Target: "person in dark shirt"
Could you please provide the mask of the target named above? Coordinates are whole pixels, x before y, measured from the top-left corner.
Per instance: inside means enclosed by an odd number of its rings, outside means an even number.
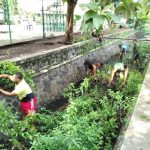
[[[120,54],[119,58],[121,62],[122,62],[125,55],[128,50],[128,44],[120,44],[119,46],[120,50]]]
[[[134,42],[133,46],[133,61],[138,67],[139,63],[139,54],[137,46],[137,40],[136,39],[132,41]]]
[[[98,37],[98,39],[100,43],[101,44],[102,44],[103,38],[104,37],[102,32]]]
[[[86,71],[86,75],[89,76],[92,72],[92,74],[94,77],[95,80],[96,78],[96,72],[97,68],[103,66],[103,63],[102,63],[97,60],[92,60],[86,59],[84,62],[85,69]]]

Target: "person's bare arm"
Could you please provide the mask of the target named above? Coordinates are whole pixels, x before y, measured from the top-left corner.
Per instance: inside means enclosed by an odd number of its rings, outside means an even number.
[[[96,67],[97,66],[93,65],[93,74],[95,80],[96,78]]]
[[[13,76],[6,74],[2,74],[1,73],[0,78],[7,78],[11,80],[12,82],[13,80]]]
[[[113,69],[110,80],[108,86],[109,87],[112,82],[113,81],[116,70]]]
[[[128,69],[126,69],[125,73],[124,80],[123,84],[125,84],[128,74]]]
[[[0,92],[5,95],[8,96],[16,96],[17,94],[16,93],[12,91],[13,92],[10,92],[0,89]]]

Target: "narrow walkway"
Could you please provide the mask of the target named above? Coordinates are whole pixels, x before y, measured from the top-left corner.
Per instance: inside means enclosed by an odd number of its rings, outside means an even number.
[[[129,126],[125,134],[125,137],[122,145],[120,149],[123,150],[150,150],[150,63],[144,80],[140,93],[140,94],[138,98],[137,103],[132,116]]]

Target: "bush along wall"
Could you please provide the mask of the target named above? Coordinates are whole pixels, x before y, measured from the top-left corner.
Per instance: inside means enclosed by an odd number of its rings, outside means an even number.
[[[15,64],[15,63],[8,61],[0,61],[0,74],[5,74],[12,75],[16,73],[17,72],[22,72],[25,80],[27,81],[29,85],[33,88],[35,87],[34,84],[34,83],[30,74],[30,71],[26,71],[20,67]],[[7,79],[1,78],[0,79],[0,87],[4,88],[5,89],[13,89],[14,87],[14,83],[11,81]]]
[[[69,99],[69,104],[67,108],[62,112],[51,112],[47,110],[42,110],[34,116],[28,117],[23,121],[17,121],[10,111],[2,111],[8,109],[8,108],[3,109],[4,105],[0,105],[0,113],[3,113],[5,119],[5,123],[0,131],[2,139],[5,139],[1,147],[13,147],[17,149],[26,149],[39,150],[37,149],[46,150],[57,150],[59,149],[64,150],[68,149],[69,150],[110,150],[113,148],[119,134],[121,128],[124,123],[125,125],[126,116],[132,111],[136,101],[144,76],[146,68],[143,64],[148,64],[149,56],[149,50],[147,44],[141,43],[138,47],[139,52],[141,52],[140,59],[140,66],[135,66],[131,60],[132,55],[127,55],[126,62],[128,62],[129,68],[129,73],[128,78],[124,87],[120,87],[118,82],[108,90],[107,86],[108,80],[113,65],[116,61],[111,62],[110,61],[111,65],[105,65],[98,73],[98,80],[94,81],[91,76],[91,78],[85,78],[78,88],[74,84],[70,84],[68,88],[64,89],[63,95]],[[0,117],[0,123],[1,125],[3,120]],[[2,138],[5,136],[6,138]]]
[[[20,67],[16,65],[16,64],[9,61],[0,61],[0,74],[7,74],[12,75],[18,72],[22,72],[24,77],[24,78],[31,87],[34,90],[32,91],[36,91],[36,88],[32,79],[30,71],[26,71]],[[17,97],[13,97],[5,96],[0,93],[0,99],[1,103],[2,101],[6,104],[10,106],[11,106],[11,108],[14,113],[19,111],[19,99],[18,101]],[[5,78],[0,78],[0,88],[5,90],[10,91],[14,90],[14,88],[15,84],[10,80]]]

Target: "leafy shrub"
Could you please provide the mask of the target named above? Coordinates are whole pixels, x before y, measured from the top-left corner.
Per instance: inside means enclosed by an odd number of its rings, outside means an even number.
[[[128,79],[123,90],[124,95],[131,96],[137,94],[140,89],[140,88],[142,84],[143,77],[141,73],[135,70],[131,71],[129,73]]]
[[[12,75],[16,73],[17,72],[22,72],[24,76],[24,78],[32,88],[36,87],[34,85],[34,83],[29,72],[25,71],[21,68],[13,63],[9,61],[0,61],[0,74],[7,74]],[[1,87],[4,87],[6,89],[12,89],[14,87],[14,83],[11,83],[13,82],[7,79],[1,78],[0,77],[0,81]]]
[[[2,141],[4,145],[3,149],[7,147],[8,149],[13,148],[18,148],[20,150],[24,148],[24,147],[16,138],[16,134],[17,136],[20,131],[16,130],[16,127],[18,123],[16,116],[13,114],[12,113],[10,108],[6,106],[1,102],[0,103],[0,125],[1,123],[0,132],[0,141]]]
[[[74,99],[80,95],[83,95],[86,91],[87,93],[90,83],[89,81],[91,80],[87,78],[85,78],[82,83],[81,83],[79,87],[76,87],[75,84],[71,83],[71,85],[70,83],[68,87],[64,89],[63,94],[64,97],[69,99],[70,101]]]
[[[141,42],[138,46],[139,60],[140,64],[139,68],[142,72],[148,68],[146,67],[150,59],[150,48],[149,50],[150,44],[149,43]]]
[[[58,128],[54,129],[50,136],[42,136],[37,139],[33,142],[31,150],[32,149],[48,149],[52,150],[61,149],[63,150],[68,149],[72,150],[73,149],[80,150],[85,149],[89,149],[93,150],[99,148],[99,144],[101,144],[101,137],[99,136],[102,132],[102,130],[99,124],[95,122],[99,117],[98,113],[92,111],[92,104],[95,103],[93,100],[88,97],[79,97],[70,103],[70,105],[67,109],[66,112],[63,117],[64,119]]]
[[[0,103],[0,122],[1,126],[0,131],[0,140],[4,142],[3,143],[4,148],[16,148],[20,150],[25,149],[27,149],[32,146],[31,145],[30,142],[37,138],[39,133],[44,135],[45,134],[50,134],[54,128],[56,128],[62,120],[62,113],[47,113],[49,114],[41,113],[42,114],[37,113],[36,115],[28,117],[26,117],[26,119],[22,121],[18,121],[17,116],[12,113],[10,108],[2,103]]]
[[[108,91],[103,84],[108,81],[108,76],[107,74],[111,72],[112,67],[105,67],[97,73],[99,80],[94,82],[92,78],[85,78],[83,82],[77,88],[74,84],[70,84],[69,87],[64,90],[64,96],[68,98],[70,104],[64,112],[60,112],[52,113],[48,111],[43,111],[32,117],[27,118],[23,121],[15,121],[15,119],[10,123],[11,118],[8,117],[12,114],[7,115],[8,111],[0,110],[5,112],[6,124],[2,127],[4,128],[3,133],[10,135],[8,139],[17,139],[18,143],[12,142],[12,146],[18,147],[22,144],[29,149],[35,150],[39,149],[44,150],[59,150],[57,149],[66,150],[94,150],[113,149],[113,146],[120,131],[122,125],[125,121],[125,117],[131,110],[134,104],[143,79],[143,73],[139,72],[137,68],[133,69],[133,65],[131,65],[128,78],[124,87],[116,91],[109,89]],[[149,52],[145,50],[146,51],[142,53]],[[145,58],[141,61],[143,62]]]

